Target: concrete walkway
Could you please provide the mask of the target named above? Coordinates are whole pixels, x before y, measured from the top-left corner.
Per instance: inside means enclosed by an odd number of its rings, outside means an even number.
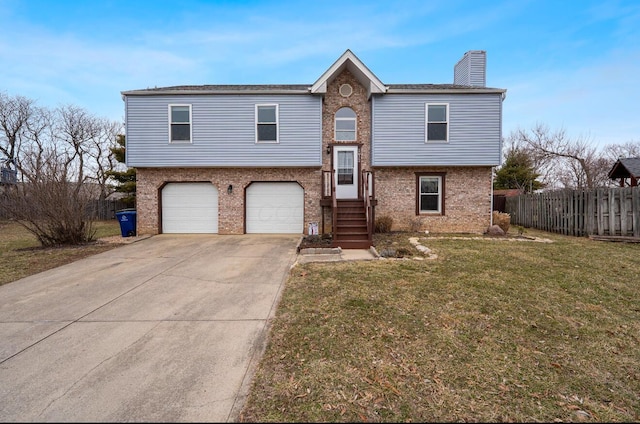
[[[160,235],[143,240],[5,285],[0,287],[0,422],[224,422],[236,420],[245,399],[253,373],[263,351],[268,321],[273,315],[284,282],[297,257],[296,248],[300,236],[274,236]]]
[[[309,248],[305,249],[301,249],[296,263],[302,264],[312,262],[326,262],[349,261],[357,261],[378,259],[379,257],[374,249],[352,249],[330,248]]]

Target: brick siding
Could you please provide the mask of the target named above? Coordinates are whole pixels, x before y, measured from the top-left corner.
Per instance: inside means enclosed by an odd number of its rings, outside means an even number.
[[[323,104],[322,124],[323,132],[323,152],[326,152],[328,146],[335,144],[360,144],[360,149],[361,165],[363,169],[370,169],[371,145],[371,104],[367,98],[367,91],[349,71],[345,70],[335,78],[332,82],[328,84]],[[336,112],[343,107],[349,107],[353,109],[357,117],[356,142],[338,142],[334,141],[334,117]],[[348,97],[344,97],[339,93],[339,89],[342,84],[349,84],[353,89],[353,93]],[[323,161],[323,170],[332,170],[332,155],[325,155]]]
[[[320,222],[321,173],[320,169],[300,168],[283,168],[277,169],[255,168],[157,168],[137,168],[137,230],[139,234],[158,234],[160,230],[160,210],[159,200],[161,188],[168,182],[210,182],[217,188],[219,201],[218,210],[218,234],[244,234],[245,198],[245,189],[252,182],[298,182],[304,190],[304,227],[305,233],[309,222]],[[227,194],[227,188],[230,184],[234,187],[232,194]]]
[[[375,212],[377,218],[386,215],[393,217],[393,230],[409,230],[414,222],[421,231],[427,230],[431,232],[482,233],[490,226],[491,212],[491,192],[492,176],[490,167],[435,167],[413,168],[375,168],[375,187],[378,204]],[[445,204],[444,215],[416,215],[416,173],[432,173],[445,173]]]

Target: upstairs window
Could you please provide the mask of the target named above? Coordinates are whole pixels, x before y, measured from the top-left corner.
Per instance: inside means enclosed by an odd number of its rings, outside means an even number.
[[[191,105],[169,105],[170,137],[170,143],[179,142],[184,142],[188,143],[192,141],[191,126]]]
[[[336,112],[335,117],[335,141],[356,141],[356,113],[351,108],[343,107]]]
[[[448,124],[448,104],[426,104],[426,142],[448,142],[449,125]]]
[[[266,105],[256,105],[256,143],[278,143],[278,104],[268,104]]]

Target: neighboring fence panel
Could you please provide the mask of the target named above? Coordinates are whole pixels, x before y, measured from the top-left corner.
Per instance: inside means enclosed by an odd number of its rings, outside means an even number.
[[[90,216],[97,220],[105,220],[116,219],[115,213],[120,210],[127,208],[127,204],[119,200],[93,200],[90,204],[88,209],[89,216]]]
[[[504,195],[495,195],[494,193],[493,198],[493,211],[503,212],[502,213],[506,212],[506,196]]]
[[[591,190],[566,190],[508,197],[506,200],[505,211],[511,215],[511,224],[574,236],[586,236],[590,235],[640,237],[640,187],[627,187],[623,188],[602,188]]]

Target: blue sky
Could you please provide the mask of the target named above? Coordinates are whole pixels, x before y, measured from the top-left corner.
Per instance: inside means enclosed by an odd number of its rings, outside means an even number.
[[[504,104],[503,135],[519,128],[528,129],[541,122],[553,129],[565,129],[570,136],[586,137],[598,145],[640,140],[640,0],[535,0],[359,1],[152,1],[134,0],[74,1],[0,0],[0,91],[33,99],[42,106],[73,104],[102,117],[122,121],[125,114],[120,91],[158,86],[205,84],[312,84],[347,49],[351,49],[383,83],[453,83],[453,66],[468,49],[487,51],[487,86],[508,89]]]

